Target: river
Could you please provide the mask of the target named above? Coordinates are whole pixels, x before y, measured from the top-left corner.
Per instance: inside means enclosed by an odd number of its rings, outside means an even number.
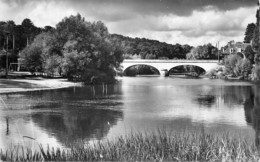
[[[110,139],[112,140],[121,135],[125,135],[131,132],[147,133],[160,130],[179,133],[182,132],[204,132],[213,134],[217,136],[228,133],[231,136],[247,139],[257,143],[260,138],[260,86],[247,82],[203,79],[193,79],[170,77],[166,78],[160,77],[124,77],[119,79],[119,83],[115,85],[109,85],[106,92],[101,85],[93,88],[89,86],[47,91],[10,94],[0,94],[0,145],[2,149],[5,149],[17,146],[23,146],[37,148],[39,144],[44,146],[69,148],[72,144],[83,143],[90,143],[94,141]]]

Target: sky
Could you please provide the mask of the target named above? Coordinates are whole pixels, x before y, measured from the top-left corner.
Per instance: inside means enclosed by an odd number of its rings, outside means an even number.
[[[65,17],[79,13],[88,21],[103,21],[108,28],[110,33],[114,33],[132,37],[142,37],[157,40],[171,44],[187,44],[195,46],[210,43],[214,45],[220,41],[220,46],[224,46],[228,42],[232,40],[239,41],[243,41],[245,30],[249,23],[255,23],[256,19],[255,17],[257,8],[257,0],[0,0],[0,21],[14,20],[19,25],[23,19],[27,18],[31,19],[36,26],[43,27],[47,25],[54,26]]]

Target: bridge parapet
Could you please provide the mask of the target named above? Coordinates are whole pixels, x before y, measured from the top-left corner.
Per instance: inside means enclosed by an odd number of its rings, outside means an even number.
[[[180,60],[163,60],[147,59],[126,59],[125,58],[124,63],[218,63],[218,60],[184,60],[186,59]]]

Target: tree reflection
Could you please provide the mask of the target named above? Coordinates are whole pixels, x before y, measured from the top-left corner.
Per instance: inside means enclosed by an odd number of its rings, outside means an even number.
[[[59,113],[49,112],[51,113],[37,113],[32,115],[32,119],[34,123],[35,123],[43,129],[46,130],[49,135],[53,135],[58,141],[64,145],[72,144],[77,142],[81,140],[87,140],[96,139],[100,140],[108,134],[110,128],[116,125],[117,121],[123,118],[123,113],[120,111],[114,111],[106,109],[89,109],[85,110],[74,110],[70,111],[66,110],[65,112]]]
[[[247,123],[253,127],[255,131],[255,143],[259,150],[260,148],[260,104],[259,91],[259,87],[250,87],[250,92],[246,99],[244,104],[245,116]]]
[[[198,97],[197,96],[196,101],[201,105],[211,107],[215,104],[216,100],[216,96],[212,95],[202,95]]]

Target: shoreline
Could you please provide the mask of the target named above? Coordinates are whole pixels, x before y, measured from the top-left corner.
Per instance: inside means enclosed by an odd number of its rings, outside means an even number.
[[[36,78],[18,79],[0,79],[0,94],[20,93],[27,92],[33,92],[49,90],[53,90],[66,88],[73,87],[79,87],[83,85],[81,82],[73,82],[63,78],[55,79],[50,79],[38,77],[34,77]],[[218,79],[230,81],[248,82],[255,83],[259,83],[259,81],[255,81],[243,80],[235,78],[229,78],[225,79],[221,78],[215,78],[213,79]],[[212,79],[214,78],[205,77],[201,77],[199,78],[205,78]],[[118,77],[117,80],[119,79],[120,80]]]
[[[73,82],[69,81],[66,79],[55,79],[35,78],[30,78],[28,79],[0,79],[0,94],[18,93],[25,92],[32,92],[48,90],[53,90],[65,88],[74,87],[78,87],[82,85],[82,83],[78,82]]]

